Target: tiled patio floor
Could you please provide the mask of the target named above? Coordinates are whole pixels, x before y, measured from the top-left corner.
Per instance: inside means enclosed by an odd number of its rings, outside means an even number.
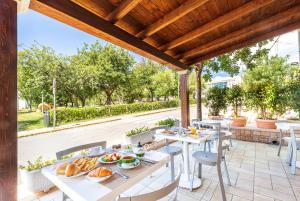
[[[278,146],[256,143],[240,141],[234,141],[234,147],[226,153],[230,177],[232,186],[227,185],[226,177],[224,177],[224,182],[226,186],[227,201],[245,201],[249,200],[260,201],[289,201],[300,200],[300,169],[297,169],[297,175],[291,175],[289,166],[285,163],[286,151],[286,147],[282,148],[281,157],[277,157],[277,152]],[[218,183],[217,171],[215,167],[203,166],[203,183],[202,187],[191,192],[187,190],[179,188],[178,193],[178,200],[183,201],[217,201],[222,200]],[[168,168],[163,167],[150,177],[146,178],[125,193],[130,195],[146,193],[155,190],[168,183],[170,179],[170,173]],[[33,200],[46,201],[61,201],[61,192],[57,191]],[[181,158],[179,155],[176,159],[176,165],[180,164]],[[191,147],[191,153],[199,147]],[[178,147],[181,144],[177,143]],[[169,200],[167,198],[163,200]]]

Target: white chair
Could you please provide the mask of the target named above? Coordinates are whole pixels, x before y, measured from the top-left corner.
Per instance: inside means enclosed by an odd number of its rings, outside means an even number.
[[[296,135],[296,131],[300,132],[300,126],[296,127],[297,126],[292,126],[290,127],[291,137],[291,142],[290,140],[291,146],[291,155],[290,160],[291,170],[292,174],[296,174],[297,155],[297,151],[300,150],[300,144],[297,140]]]
[[[202,165],[215,166],[217,167],[218,176],[222,195],[223,201],[226,201],[225,190],[223,182],[221,167],[222,162],[223,162],[225,171],[227,178],[228,184],[231,185],[230,179],[226,163],[224,151],[228,149],[229,145],[223,145],[223,140],[227,138],[225,136],[226,134],[220,131],[221,124],[220,123],[216,123],[212,126],[214,127],[215,135],[214,135],[216,140],[218,141],[217,146],[217,153],[215,153],[204,151],[197,151],[192,154],[192,158],[193,157],[195,161],[193,170],[193,174],[192,178],[195,178],[194,177],[196,166],[198,163],[198,177],[201,178],[202,176]],[[193,185],[193,179],[191,181],[191,188]],[[192,188],[189,189],[192,191]]]
[[[172,199],[170,200],[176,201],[177,199],[177,190],[181,174],[182,170],[181,165],[180,166],[179,171],[174,181],[171,181],[171,183],[165,186],[158,190],[152,192],[134,196],[128,197],[120,197],[116,200],[121,201],[156,201],[163,198],[167,197],[169,194],[170,196],[173,191],[174,193],[174,195],[172,195]]]
[[[288,151],[286,159],[286,162],[290,164],[288,165],[291,165],[292,149],[291,144],[291,137],[292,136],[288,137],[289,136],[283,137],[283,131],[284,130],[280,129],[280,133],[279,133],[280,135],[279,146],[277,155],[280,156],[282,146],[286,141],[288,144]],[[300,144],[300,137],[296,137],[296,140],[297,144]],[[292,128],[293,127],[294,129],[299,130],[299,128],[297,128],[297,126],[290,126],[290,129]],[[291,130],[290,131],[291,134]]]

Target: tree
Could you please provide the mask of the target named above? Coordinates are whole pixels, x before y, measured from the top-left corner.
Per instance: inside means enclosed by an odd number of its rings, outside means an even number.
[[[67,68],[68,68],[67,72],[69,72],[68,79],[68,92],[72,94],[77,98],[80,100],[82,107],[84,107],[86,103],[86,100],[91,97],[96,93],[97,85],[97,70],[96,66],[92,65],[90,65],[89,61],[89,57],[86,57],[86,55],[79,53],[78,55],[72,56],[68,59],[70,59],[70,63]]]
[[[159,72],[153,76],[153,83],[156,87],[154,92],[157,98],[163,97],[165,99],[163,100],[168,100],[170,96],[173,96],[177,94],[178,88],[178,81],[175,76],[174,72],[173,72],[170,70],[164,70]]]
[[[229,104],[233,107],[234,112],[234,116],[237,117],[239,115],[238,112],[238,108],[241,107],[244,101],[244,92],[243,88],[239,85],[235,85],[233,86],[227,90],[227,100]]]
[[[289,103],[289,107],[295,111],[298,112],[298,117],[300,120],[300,81],[299,68],[297,65],[293,65],[289,68],[291,68],[289,75],[290,79],[288,81],[288,85]]]
[[[277,56],[269,58],[266,56],[260,60],[257,64],[258,66],[252,69],[247,70],[244,76],[243,82],[243,86],[245,90],[246,96],[246,104],[249,108],[254,109],[259,112],[259,118],[266,119],[270,118],[274,118],[274,115],[282,115],[286,111],[288,104],[288,88],[287,81],[289,77],[290,66],[286,63],[286,58],[279,57]]]
[[[99,90],[104,91],[107,97],[106,104],[112,104],[112,97],[115,90],[121,86],[126,84],[128,80],[128,74],[130,73],[130,69],[133,65],[134,61],[133,57],[127,51],[123,49],[110,44],[103,47],[101,45],[99,42],[97,42],[91,45],[85,44],[83,48],[79,50],[78,55],[83,58],[85,65],[89,65],[93,70],[97,78],[96,82],[96,86],[97,86]]]
[[[206,106],[210,107],[209,108],[209,111],[210,115],[217,116],[219,116],[220,112],[227,109],[227,100],[226,98],[227,88],[222,88],[215,86],[216,87],[211,87],[208,91],[206,95],[206,101],[207,99]]]
[[[36,43],[29,48],[24,49],[18,53],[18,90],[20,97],[25,99],[31,111],[33,103],[34,104],[38,105],[41,101],[41,95],[43,91],[46,102],[52,100],[52,81],[51,77],[53,73],[53,69],[56,69],[59,63],[59,59],[54,50],[49,47],[43,46]]]
[[[245,65],[246,68],[251,69],[255,67],[259,59],[260,58],[268,54],[269,49],[264,46],[270,41],[264,41],[256,44],[256,45],[243,48],[230,53],[225,54],[195,65],[194,68],[196,72],[197,104],[197,119],[202,120],[201,95],[202,91],[201,77],[206,81],[210,81],[214,73],[217,73],[221,71],[228,73],[231,76],[237,75],[240,70],[240,65]]]
[[[139,86],[141,86],[144,90],[145,95],[152,101],[154,100],[156,87],[157,87],[154,83],[154,77],[158,72],[163,70],[163,66],[150,60],[142,59],[142,61],[135,66],[133,70],[133,71],[135,74],[138,81]]]

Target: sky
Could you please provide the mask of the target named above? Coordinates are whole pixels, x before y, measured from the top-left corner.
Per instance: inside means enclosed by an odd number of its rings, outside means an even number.
[[[30,47],[35,41],[40,44],[52,47],[55,51],[62,54],[67,55],[75,54],[77,51],[77,49],[82,47],[84,43],[92,43],[97,40],[101,42],[102,44],[106,44],[107,42],[98,38],[93,36],[67,25],[48,17],[31,10],[27,11],[27,12],[18,14],[18,48],[21,49]],[[279,37],[278,41],[274,46],[272,42],[270,45],[271,49],[270,55],[275,55],[284,56],[289,55],[289,62],[298,62],[298,44],[297,31],[294,31],[283,35]],[[143,58],[137,54],[131,53],[134,57],[137,62]],[[225,73],[221,72],[215,75],[218,76],[229,76]]]

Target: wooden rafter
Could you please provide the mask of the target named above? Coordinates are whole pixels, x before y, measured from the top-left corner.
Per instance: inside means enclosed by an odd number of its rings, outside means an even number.
[[[190,67],[166,54],[162,52],[145,42],[139,39],[118,27],[107,21],[88,11],[76,4],[68,0],[31,0],[30,8],[46,15],[53,18],[89,33],[122,47],[130,50],[149,58],[178,70],[188,69]]]
[[[158,48],[161,50],[166,51],[188,42],[207,33],[224,25],[234,20],[242,17],[250,13],[271,3],[275,1],[273,0],[253,0],[241,6],[236,9],[229,12],[222,16],[221,16],[214,20],[209,22],[186,34]]]
[[[263,41],[276,36],[281,35],[286,33],[300,28],[300,20],[296,22],[288,25],[285,25],[281,28],[270,31],[262,34],[258,36],[252,38],[243,42],[240,42],[229,47],[228,47],[214,51],[211,52],[205,55],[189,61],[188,60],[187,64],[191,65],[210,59],[216,56],[218,56],[241,48],[255,44],[261,41]]]
[[[293,19],[298,18],[300,19],[300,5],[299,5],[285,11],[272,16],[272,17],[262,20],[249,26],[239,30],[226,35],[210,42],[204,44],[186,52],[184,54],[178,55],[174,58],[181,59],[185,61],[192,57],[196,55],[205,54],[205,52],[211,52],[212,50],[219,49],[222,47],[226,46],[226,44],[231,44],[235,42],[241,41],[243,39],[253,35],[258,32],[261,32],[271,30],[272,28],[285,23]]]
[[[137,34],[136,33],[136,37],[143,39],[150,36],[179,19],[195,9],[209,1],[210,0],[189,0],[184,3],[177,8],[172,11],[164,16],[160,19],[155,22],[144,29]]]
[[[106,20],[111,21],[109,22],[115,23],[126,15],[133,9],[136,7],[141,0],[123,0],[117,8],[106,17]]]

